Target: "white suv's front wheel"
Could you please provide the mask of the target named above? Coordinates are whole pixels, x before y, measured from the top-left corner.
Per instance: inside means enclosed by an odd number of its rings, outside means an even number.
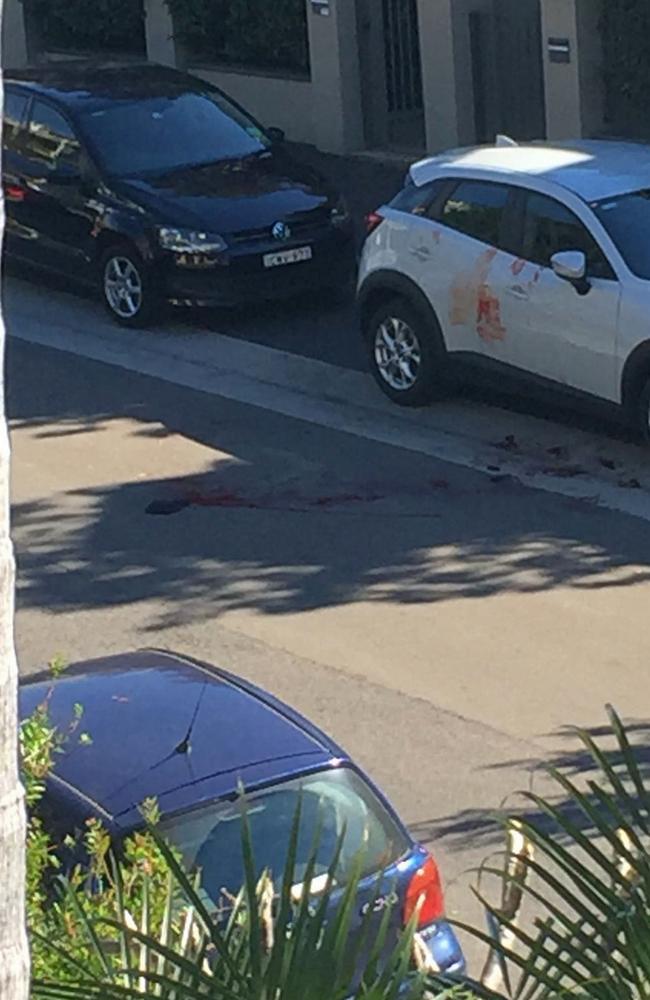
[[[381,389],[396,403],[406,406],[421,406],[441,395],[444,388],[446,369],[446,355],[439,329],[433,329],[413,306],[400,297],[388,301],[375,311],[366,328],[366,338],[371,369]]]

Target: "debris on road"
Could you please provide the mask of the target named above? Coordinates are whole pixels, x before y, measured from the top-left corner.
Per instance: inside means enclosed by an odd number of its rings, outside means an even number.
[[[563,460],[568,460],[569,456],[569,450],[567,446],[557,445],[559,446],[554,446],[547,449],[547,453],[553,456],[558,459]]]
[[[502,441],[494,443],[494,447],[500,450],[511,452],[519,451],[519,445],[514,435],[508,434]]]
[[[547,467],[542,470],[544,475],[555,476],[561,478],[572,478],[588,474],[587,470],[583,467],[579,465],[568,465],[564,466],[557,466]]]

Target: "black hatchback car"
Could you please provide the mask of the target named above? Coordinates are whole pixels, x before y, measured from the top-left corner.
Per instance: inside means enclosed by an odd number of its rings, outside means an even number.
[[[158,65],[92,65],[60,65],[5,73],[5,111],[3,181],[7,209],[6,252],[9,257],[98,284],[110,314],[121,323],[134,326],[148,323],[162,300],[181,304],[235,306],[256,299],[282,298],[315,288],[345,289],[353,278],[355,259],[352,226],[344,203],[312,169],[294,160],[278,129],[266,130],[221,91],[196,78]]]

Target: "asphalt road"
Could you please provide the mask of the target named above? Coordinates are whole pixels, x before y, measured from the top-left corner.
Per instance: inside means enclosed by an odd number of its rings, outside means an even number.
[[[650,495],[645,455],[627,442],[615,426],[541,419],[523,404],[507,408],[470,397],[421,414],[393,414],[349,362],[323,363],[322,346],[315,360],[254,343],[254,332],[179,325],[136,336],[113,328],[90,301],[12,281],[6,303],[10,332],[8,389],[14,452],[14,534],[18,559],[17,647],[23,674],[35,671],[57,652],[72,660],[143,645],[169,646],[225,665],[289,700],[329,731],[374,775],[420,838],[433,845],[449,885],[451,914],[478,920],[466,873],[501,843],[492,813],[515,789],[529,786],[531,766],[559,755],[580,768],[585,767],[563,725],[575,722],[598,730],[607,700],[638,723],[638,739],[646,739],[648,679],[645,622],[648,594]],[[256,319],[278,327],[285,349],[301,337],[323,344],[332,314],[294,312]],[[357,344],[334,325],[331,337]],[[477,970],[479,949],[469,948]]]

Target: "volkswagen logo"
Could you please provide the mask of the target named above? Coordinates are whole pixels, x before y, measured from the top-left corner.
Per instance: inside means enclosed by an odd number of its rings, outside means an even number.
[[[291,231],[288,225],[280,221],[273,225],[271,232],[273,237],[278,240],[288,240],[291,236]]]

